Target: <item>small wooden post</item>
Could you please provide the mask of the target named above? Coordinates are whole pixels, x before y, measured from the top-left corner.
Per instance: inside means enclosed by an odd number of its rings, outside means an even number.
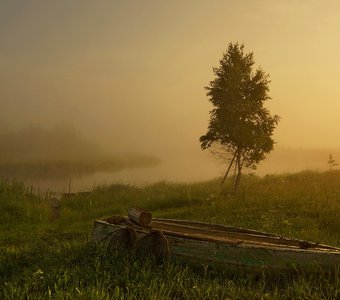
[[[72,179],[70,177],[69,181],[68,192],[68,194],[71,194],[71,185]]]
[[[51,198],[51,220],[55,220],[60,218],[61,202],[60,200],[55,197]]]
[[[130,208],[128,214],[129,219],[135,223],[142,226],[146,226],[150,223],[152,218],[152,214],[149,212],[139,208]]]

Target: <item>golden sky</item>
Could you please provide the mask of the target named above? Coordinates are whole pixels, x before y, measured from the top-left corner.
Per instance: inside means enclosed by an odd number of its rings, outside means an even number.
[[[229,42],[245,43],[246,51],[253,51],[256,64],[269,73],[272,81],[270,94],[273,98],[268,104],[272,112],[281,116],[281,121],[275,133],[276,144],[283,147],[340,147],[340,57],[340,1],[303,0],[295,1],[285,0],[211,1],[113,0],[60,0],[56,1],[30,0],[0,0],[0,123],[4,126],[18,128],[33,124],[40,124],[48,126],[64,122],[72,124],[81,132],[103,144],[114,145],[120,152],[128,149],[155,154],[165,151],[186,151],[185,149],[199,149],[198,137],[206,132],[210,107],[204,89],[213,78],[212,67],[217,65]]]

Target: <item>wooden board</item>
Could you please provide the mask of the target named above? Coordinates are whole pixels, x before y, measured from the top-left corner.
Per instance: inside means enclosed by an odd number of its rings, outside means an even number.
[[[150,225],[153,229],[162,230],[167,233],[172,234],[190,236],[200,236],[204,239],[208,239],[211,241],[221,242],[228,241],[236,243],[259,244],[274,245],[278,247],[286,247],[301,248],[305,249],[310,248],[322,250],[328,249],[331,250],[340,250],[340,249],[303,240],[287,238],[281,236],[269,234],[252,230],[246,230],[238,228],[226,227],[220,225],[192,222],[177,222],[174,220],[165,220],[157,219],[159,220],[152,221]]]

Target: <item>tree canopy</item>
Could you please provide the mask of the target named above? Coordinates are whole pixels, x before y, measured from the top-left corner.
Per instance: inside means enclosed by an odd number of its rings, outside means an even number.
[[[207,133],[200,137],[201,148],[204,150],[213,146],[217,146],[225,152],[230,154],[229,162],[229,166],[224,179],[222,185],[232,165],[235,165],[236,174],[234,184],[235,190],[239,182],[242,168],[247,167],[255,168],[258,163],[265,158],[265,154],[270,152],[273,148],[274,142],[272,138],[272,133],[279,121],[278,115],[271,115],[269,110],[264,106],[264,102],[270,98],[268,94],[269,90],[269,75],[264,72],[261,68],[254,69],[254,63],[253,53],[244,53],[244,44],[234,43],[230,43],[220,62],[219,67],[213,68],[215,77],[205,89],[213,108],[210,112],[210,118]]]

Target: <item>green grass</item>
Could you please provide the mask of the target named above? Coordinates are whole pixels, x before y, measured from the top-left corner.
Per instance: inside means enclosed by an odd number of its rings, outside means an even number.
[[[321,274],[285,273],[279,274],[235,272],[211,269],[205,266],[188,266],[169,261],[159,266],[152,261],[142,261],[135,259],[132,253],[110,253],[103,247],[90,243],[93,220],[113,215],[126,214],[129,207],[138,206],[151,210],[154,216],[161,217],[199,220],[261,230],[333,245],[340,247],[340,171],[322,173],[310,172],[267,176],[263,178],[252,176],[245,176],[237,193],[232,194],[225,191],[220,197],[213,196],[218,187],[218,181],[187,184],[161,182],[142,187],[118,184],[96,188],[91,195],[77,196],[70,199],[62,199],[60,220],[52,220],[49,200],[32,194],[22,183],[0,180],[0,279],[0,299],[72,299],[76,298],[85,299],[340,299],[340,274]]]

